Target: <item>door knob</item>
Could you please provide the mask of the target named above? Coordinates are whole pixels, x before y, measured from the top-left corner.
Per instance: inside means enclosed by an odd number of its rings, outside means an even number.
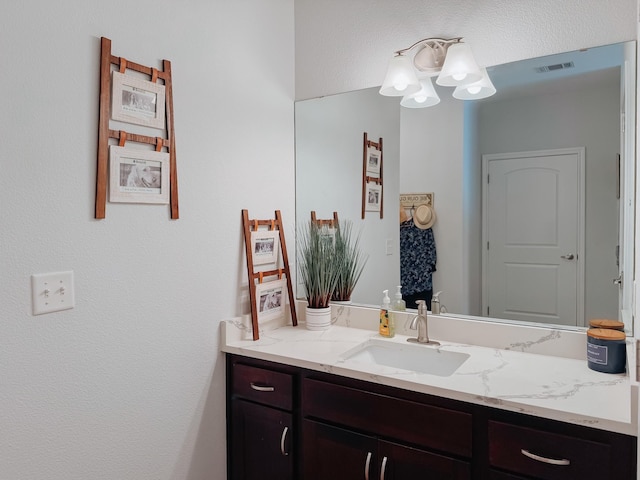
[[[562,255],[561,258],[564,259],[569,260],[573,260],[574,258],[574,254],[570,254],[566,255]]]

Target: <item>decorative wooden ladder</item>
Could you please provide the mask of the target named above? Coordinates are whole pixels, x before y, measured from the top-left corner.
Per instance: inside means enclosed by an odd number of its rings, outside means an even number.
[[[179,219],[178,198],[178,192],[173,105],[173,97],[171,71],[171,62],[163,59],[163,70],[141,65],[111,54],[111,40],[102,36],[101,41],[100,85],[98,148],[96,183],[95,219],[105,219],[108,176],[109,138],[118,140],[120,146],[124,146],[125,141],[149,144],[155,146],[156,151],[160,151],[165,147],[169,153],[169,177],[171,219]],[[166,138],[143,135],[127,132],[123,130],[111,130],[109,125],[112,96],[112,85],[111,68],[112,64],[116,65],[123,74],[128,69],[150,76],[150,80],[155,83],[159,79],[164,80],[165,94]]]
[[[248,210],[242,209],[243,228],[245,243],[250,297],[253,340],[259,340],[258,313],[256,299],[256,279],[260,284],[265,277],[271,277],[276,276],[280,279],[284,273],[286,277],[286,282],[293,326],[297,326],[297,318],[295,304],[295,297],[293,292],[289,265],[281,214],[279,210],[275,210],[275,219],[260,220],[256,219],[249,219]],[[252,231],[258,231],[260,226],[268,226],[269,231],[277,230],[279,233],[279,241],[282,257],[283,268],[265,271],[255,271],[254,267],[251,234]]]
[[[380,137],[378,142],[374,142],[368,139],[368,134],[364,131],[363,146],[363,162],[362,185],[362,193],[361,218],[364,219],[366,210],[366,192],[368,183],[374,183],[382,187],[383,185],[383,139]],[[367,175],[368,151],[369,148],[373,148],[379,151],[380,153],[379,177]],[[383,217],[383,206],[384,190],[382,190],[379,205],[379,213],[381,220]]]

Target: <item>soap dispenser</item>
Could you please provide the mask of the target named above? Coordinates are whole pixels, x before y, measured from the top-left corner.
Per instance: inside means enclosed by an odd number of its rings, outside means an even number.
[[[441,314],[441,306],[439,296],[439,295],[443,292],[439,291],[434,294],[433,295],[431,301],[431,310],[432,314],[437,315]]]
[[[391,305],[390,303],[390,299],[388,295],[388,290],[383,290],[383,298],[380,311],[379,335],[390,338],[394,336],[395,332],[395,328],[393,316],[390,310]]]
[[[397,292],[396,292],[394,301],[392,306],[392,310],[397,311],[405,311],[406,309],[406,302],[403,300],[401,290],[402,286],[397,286]]]

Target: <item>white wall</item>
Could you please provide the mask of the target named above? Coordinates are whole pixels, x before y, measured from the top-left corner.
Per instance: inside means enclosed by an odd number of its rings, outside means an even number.
[[[479,64],[484,66],[495,65],[521,59],[636,39],[637,0],[618,0],[613,4],[599,0],[537,0],[523,1],[501,0],[405,0],[401,2],[391,2],[387,0],[353,0],[346,2],[338,0],[295,0],[296,28],[296,99],[303,99],[372,87],[381,84],[389,61],[395,51],[409,46],[422,38],[463,36],[470,45]]]
[[[240,209],[247,208],[254,218],[269,218],[280,208],[286,225],[289,243],[293,243],[294,201],[293,134],[294,47],[293,0],[189,1],[67,0],[63,2],[30,1],[1,3],[0,11],[1,101],[0,112],[0,227],[0,431],[0,479],[100,480],[225,479],[225,382],[223,357],[219,352],[219,321],[248,311]],[[172,221],[167,206],[108,204],[106,220],[93,220],[97,143],[100,36],[112,39],[113,54],[156,67],[164,57],[172,61],[181,219]],[[76,309],[41,316],[30,315],[30,274],[70,269],[75,272]]]
[[[370,258],[352,296],[352,300],[362,304],[379,305],[382,300],[382,291],[388,288],[391,298],[400,278],[398,233],[399,229],[398,191],[400,124],[400,107],[397,100],[379,95],[375,88],[296,103],[296,187],[297,191],[296,206],[297,222],[304,224],[310,221],[310,211],[315,210],[318,218],[327,219],[332,217],[332,212],[337,211],[340,219],[353,221],[355,230],[361,230],[361,248]],[[378,212],[365,212],[365,220],[361,218],[363,147],[363,132],[368,134],[368,139],[376,142],[383,137],[383,196],[384,200],[383,219]],[[392,242],[392,254],[386,254],[386,239]],[[304,296],[300,288],[298,297]]]
[[[422,109],[401,109],[401,150],[400,189],[401,193],[434,193],[434,206],[437,216],[437,220],[433,227],[437,256],[436,271],[433,275],[434,291],[443,291],[442,302],[450,312],[468,312],[463,310],[465,293],[461,287],[465,282],[463,274],[464,259],[462,255],[464,237],[463,232],[463,199],[462,178],[463,174],[464,102],[451,98],[450,91],[437,87],[441,102],[433,107]]]

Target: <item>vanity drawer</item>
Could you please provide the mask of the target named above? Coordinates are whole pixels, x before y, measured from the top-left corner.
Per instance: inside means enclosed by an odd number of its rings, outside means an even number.
[[[389,439],[399,439],[407,443],[465,457],[471,457],[472,447],[472,414],[393,397],[359,389],[308,378],[302,380],[302,395],[303,415]]]
[[[233,367],[232,375],[233,379],[232,383],[233,395],[254,401],[266,405],[272,406],[290,411],[292,410],[293,386],[293,379],[292,375],[263,368],[236,363]]]
[[[558,480],[585,478],[609,478],[611,470],[611,445],[536,429],[512,425],[495,421],[489,421],[488,430],[490,463],[492,467],[541,479]]]

